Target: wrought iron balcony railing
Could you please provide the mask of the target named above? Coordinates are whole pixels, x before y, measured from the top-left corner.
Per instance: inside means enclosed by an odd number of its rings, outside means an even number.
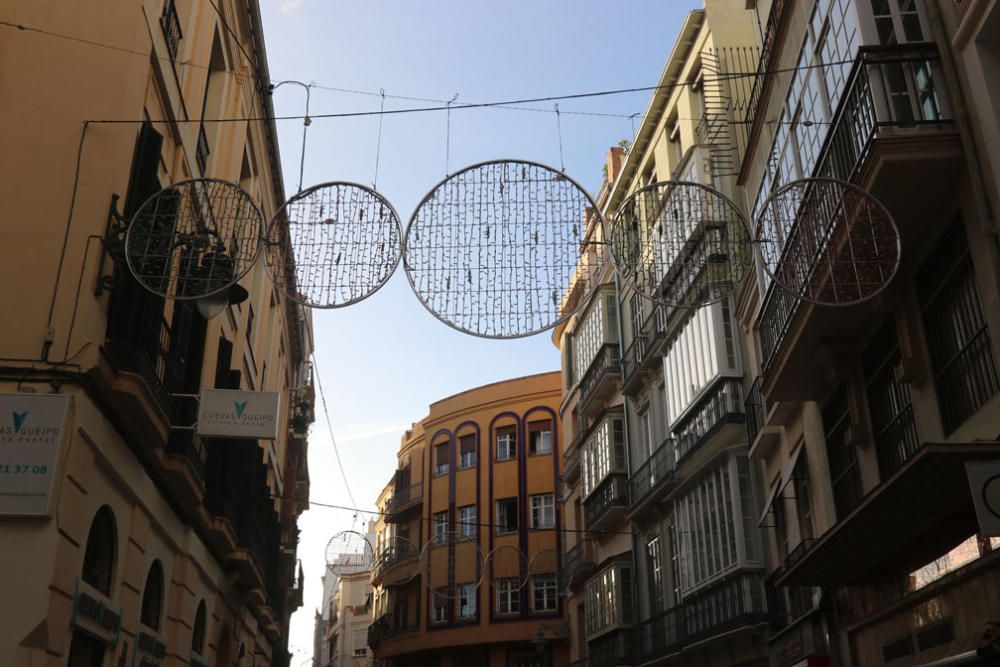
[[[627,508],[629,504],[629,486],[627,476],[623,473],[610,473],[587,498],[584,503],[584,511],[587,530],[597,530],[613,510]]]
[[[641,655],[648,660],[661,657],[676,652],[685,645],[687,637],[684,607],[676,606],[662,612],[643,622],[636,628],[634,640]]]
[[[648,496],[652,495],[656,490],[665,488],[669,480],[673,479],[676,468],[675,449],[675,443],[673,437],[668,437],[637,470],[630,478],[632,504],[633,508],[644,502]]]
[[[394,489],[393,495],[388,504],[389,518],[394,518],[393,516],[405,510],[413,508],[422,503],[422,483],[415,483],[417,484],[401,486]]]
[[[775,54],[780,32],[784,25],[782,20],[785,16],[786,5],[792,4],[784,0],[773,0],[767,19],[764,31],[761,50],[755,75],[742,120],[743,123],[759,125],[763,124],[763,114],[758,115],[757,111],[763,97],[765,85],[771,73],[770,63],[772,58]],[[759,133],[758,128],[751,128],[751,134]],[[747,150],[747,155],[753,152]]]
[[[862,48],[847,80],[845,91],[820,153],[814,175],[853,182],[867,161],[874,141],[881,137],[923,132],[951,126],[952,119],[945,88],[940,83],[939,56],[933,44],[907,44]],[[764,373],[772,367],[802,302],[772,282],[765,297],[758,324]],[[801,220],[820,221],[824,216],[805,215],[797,219],[790,229],[776,268],[789,264],[800,266],[819,266],[816,255],[829,251],[824,246],[817,250],[809,243],[798,243],[799,238],[829,239],[829,230],[798,228]]]
[[[170,324],[161,316],[156,319],[143,320],[143,330],[128,340],[112,339],[105,344],[105,349],[112,364],[116,370],[133,373],[141,377],[158,405],[168,417],[173,416],[173,400],[170,389],[178,386],[183,370],[183,364],[176,351],[177,346],[173,344]]]
[[[417,631],[420,625],[415,621],[409,621],[404,617],[397,617],[392,614],[385,614],[377,619],[368,626],[368,631],[367,642],[369,647],[375,648],[384,641],[392,639],[400,635]]]
[[[579,585],[592,574],[596,565],[596,546],[593,540],[587,537],[582,537],[577,544],[564,553],[561,571],[563,590],[568,590]]]
[[[754,381],[747,394],[744,404],[744,414],[745,414],[748,443],[752,446],[764,425],[766,414],[760,389],[761,381],[761,377],[758,376]]]
[[[175,0],[165,0],[162,13],[159,20],[164,36],[169,54],[172,60],[176,60],[179,49],[179,43],[183,36],[175,4]]]
[[[685,621],[686,643],[693,643],[710,639],[727,633],[737,628],[762,623],[769,623],[771,619],[767,608],[763,577],[760,573],[742,573],[728,577],[688,598],[683,603]]]
[[[677,460],[678,466],[689,455],[700,447],[724,424],[743,421],[742,379],[723,377],[716,380],[695,406],[673,431],[677,444]]]
[[[621,370],[620,353],[620,346],[616,343],[606,343],[602,347],[586,371],[580,383],[580,405],[586,405],[596,389],[606,378],[619,374]]]
[[[632,340],[629,345],[625,349],[622,356],[622,371],[623,385],[628,386],[636,376],[641,367],[646,353],[646,333],[641,331],[634,335]]]

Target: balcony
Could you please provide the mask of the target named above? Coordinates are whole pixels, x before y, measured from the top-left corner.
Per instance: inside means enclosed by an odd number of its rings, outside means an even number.
[[[627,475],[623,473],[610,473],[594,490],[587,498],[584,503],[585,524],[588,531],[599,531],[624,515],[625,511],[629,505],[629,485]]]
[[[966,462],[1000,460],[1000,442],[973,442],[975,443],[924,444],[890,476],[872,490],[845,516],[822,535],[791,555],[774,579],[779,586],[840,586],[867,582],[901,572],[910,572],[937,558],[978,528],[965,467]]]
[[[765,114],[757,111],[774,79],[770,67],[772,59],[780,50],[788,22],[784,20],[792,13],[784,9],[792,4],[786,0],[773,0],[764,29],[761,52],[754,79],[743,116],[740,120],[744,123],[751,124],[749,141],[743,158],[745,162],[741,169],[741,184],[752,159],[756,142],[764,128]],[[751,159],[745,159],[749,155]]]
[[[586,663],[587,667],[615,667],[634,664],[642,657],[634,640],[635,631],[631,629],[619,629],[587,644],[588,655]]]
[[[407,622],[406,617],[398,618],[391,614],[385,614],[374,621],[369,625],[367,639],[368,646],[375,650],[384,642],[394,639],[402,635],[418,631],[420,625],[416,622]]]
[[[737,378],[720,377],[705,391],[695,405],[690,408],[673,429],[677,445],[677,466],[682,465],[690,456],[696,452],[713,436],[728,425],[740,423],[744,421],[742,391],[742,380]]]
[[[191,430],[178,430],[171,431],[166,443],[166,456],[164,460],[164,470],[167,481],[183,506],[194,507],[201,504],[204,490],[206,452],[202,439]],[[182,423],[194,423],[190,421]]]
[[[622,356],[622,372],[623,392],[630,393],[642,386],[641,382],[643,375],[640,371],[644,357],[645,359],[647,342],[645,332],[639,332],[625,349]]]
[[[686,644],[693,644],[725,635],[727,641],[731,641],[731,633],[743,629],[752,629],[761,624],[768,624],[771,619],[767,609],[763,578],[760,573],[741,573],[726,578],[684,600]]]
[[[579,478],[580,451],[579,446],[573,446],[564,453],[562,464],[563,464],[562,480],[567,484],[572,486]]]
[[[419,549],[411,542],[403,538],[396,537],[391,539],[388,546],[382,549],[375,559],[372,575],[372,584],[387,587],[406,584],[412,579],[416,572],[420,554]]]
[[[887,47],[861,48],[818,159],[814,175],[850,181],[871,192],[887,207],[899,225],[904,262],[894,282],[902,285],[950,216],[961,169],[961,146],[953,121],[937,53],[933,44],[912,44]],[[838,308],[809,305],[772,283],[765,297],[757,323],[766,393],[771,400],[804,400],[825,392],[827,372],[818,365],[829,363],[830,345],[863,337],[885,314],[868,303]],[[817,267],[823,263],[817,259],[835,251],[832,247],[818,247],[802,239],[825,239],[837,234],[837,230],[799,226],[806,220],[816,221],[821,216],[803,215],[792,224],[778,265]],[[821,286],[826,278],[816,275],[816,285]],[[942,226],[931,228],[919,220]]]
[[[596,543],[590,538],[582,537],[575,546],[564,553],[561,574],[563,581],[563,590],[572,590],[580,586],[594,571],[596,564]]]
[[[683,606],[676,606],[662,612],[643,622],[636,628],[633,640],[639,653],[645,661],[663,657],[681,651],[687,642],[686,621]]]
[[[390,523],[398,522],[407,512],[421,506],[422,502],[422,482],[417,484],[400,486],[395,488],[394,493],[388,504],[385,520]]]
[[[630,478],[632,503],[629,510],[631,516],[650,508],[667,493],[674,488],[676,480],[675,473],[676,466],[675,453],[675,443],[673,438],[667,438],[639,468]]]
[[[586,414],[599,411],[602,402],[610,397],[618,387],[621,375],[620,346],[616,343],[607,343],[602,346],[581,380],[579,386],[579,412]]]
[[[641,387],[645,371],[649,371],[656,368],[660,360],[660,355],[663,351],[671,309],[664,305],[658,303],[652,306],[652,312],[646,317],[639,335],[635,336],[623,356],[622,364],[623,372],[623,391],[632,393]]]
[[[162,13],[159,19],[160,24],[171,60],[176,60],[179,49],[179,43],[183,36],[178,15],[176,9],[175,0],[165,0]]]

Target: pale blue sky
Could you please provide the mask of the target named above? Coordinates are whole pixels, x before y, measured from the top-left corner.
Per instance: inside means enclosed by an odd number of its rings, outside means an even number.
[[[294,79],[323,86],[440,99],[459,94],[458,103],[513,99],[655,85],[686,12],[701,5],[701,0],[439,0],[261,0],[272,80]],[[437,321],[417,302],[401,268],[385,288],[363,303],[335,311],[314,311],[317,356],[334,431],[354,497],[360,506],[368,509],[395,469],[395,454],[404,426],[426,414],[430,402],[483,383],[559,368],[559,355],[547,333],[514,342],[485,340],[461,334]],[[392,202],[405,223],[422,196],[445,175],[445,113],[435,112],[384,117],[378,190]],[[554,113],[487,109],[454,111],[451,115],[450,170],[494,158],[522,158],[559,166],[559,146]],[[373,184],[378,117],[315,120],[309,130],[304,186],[337,179]],[[305,605],[293,618],[290,646],[295,667],[312,655],[313,612],[320,603],[324,545],[335,532],[352,527],[352,513],[316,507],[302,516],[299,551],[306,573]],[[596,193],[606,148],[633,134],[630,120],[562,114],[562,139],[567,173]],[[311,499],[320,502],[351,505],[336,465],[321,409],[310,436]],[[649,92],[559,103],[561,110],[627,114],[645,111]],[[378,110],[379,97],[313,89],[312,114]],[[302,125],[298,121],[279,122],[280,144],[288,194],[296,191]],[[277,115],[302,114],[304,95],[300,87],[284,86],[273,95]],[[387,99],[386,109],[427,105],[421,102]]]

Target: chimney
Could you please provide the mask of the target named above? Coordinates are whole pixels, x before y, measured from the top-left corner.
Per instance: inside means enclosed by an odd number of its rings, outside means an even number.
[[[614,183],[617,179],[621,171],[625,158],[625,152],[623,148],[619,146],[609,148],[606,160],[607,183]]]

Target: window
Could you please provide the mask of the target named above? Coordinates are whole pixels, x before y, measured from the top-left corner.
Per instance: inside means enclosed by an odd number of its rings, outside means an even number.
[[[627,566],[615,565],[605,569],[588,581],[585,586],[585,618],[586,634],[588,638],[613,627],[632,622],[633,607],[631,593],[631,568]]]
[[[499,615],[520,613],[520,593],[517,579],[497,579],[496,594],[496,614]]]
[[[354,631],[353,656],[365,656],[367,653],[367,629],[365,630],[358,630]]]
[[[871,0],[872,13],[879,37],[879,43],[885,45],[892,45],[902,42],[920,42],[925,40],[917,0]]]
[[[462,538],[469,539],[475,538],[477,530],[476,519],[476,505],[470,505],[458,508],[458,522],[459,520],[458,530]]]
[[[116,551],[116,530],[113,512],[108,506],[102,506],[96,514],[91,525],[87,540],[81,576],[82,580],[107,597],[111,597],[111,591]]]
[[[551,422],[547,421],[529,424],[529,453],[533,455],[538,454],[550,454],[552,451],[552,437]]]
[[[204,655],[204,648],[206,629],[206,606],[203,599],[199,604],[196,613],[195,622],[193,627],[191,649],[193,653],[200,656]]]
[[[498,534],[514,532],[518,531],[518,523],[517,519],[518,507],[516,498],[510,498],[496,501],[496,531]]]
[[[583,495],[587,496],[612,472],[625,472],[624,420],[619,417],[608,417],[593,432],[581,448],[580,465]]]
[[[807,459],[807,453],[803,449],[798,459],[793,470],[795,501],[799,524],[801,539],[809,539],[813,537],[814,532]]]
[[[917,275],[917,292],[923,308],[923,321],[945,434],[950,434],[977,411],[1000,390],[1000,385],[990,337],[974,277],[974,269],[961,220],[956,220],[944,234]]]
[[[920,446],[915,427],[909,384],[896,377],[901,364],[901,355],[894,318],[890,316],[862,354],[862,366],[864,371],[870,421],[881,479],[886,479],[906,461]]]
[[[647,584],[649,588],[650,612],[654,616],[664,609],[660,540],[659,535],[647,540],[646,547],[647,575]]]
[[[555,575],[537,575],[532,577],[532,598],[533,604],[532,609],[536,612],[551,612],[557,610],[557,591]]]
[[[822,417],[831,481],[835,503],[836,514],[839,519],[847,515],[860,501],[862,493],[860,473],[857,451],[853,438],[853,432],[846,385],[842,385],[822,408]]]
[[[434,534],[434,538],[442,538],[447,533],[448,527],[448,512],[446,511],[433,514]]]
[[[477,586],[473,583],[463,583],[458,585],[457,616],[461,619],[465,619],[474,618],[477,613]]]
[[[474,467],[477,462],[477,456],[476,437],[473,433],[459,438],[460,459],[459,468],[467,468]]]
[[[449,448],[447,443],[437,444],[434,448],[435,462],[435,475],[444,475],[449,473]]]
[[[787,523],[787,515],[785,505],[785,497],[780,474],[775,482],[774,496],[771,508],[773,516],[778,554],[778,559],[782,562],[787,558],[789,551],[789,539]]]
[[[638,417],[639,423],[639,431],[638,435],[641,440],[641,450],[648,458],[652,456],[654,449],[652,430],[651,416],[648,404],[642,410]]]
[[[164,582],[162,566],[159,560],[155,560],[151,566],[147,576],[141,603],[140,622],[154,632],[159,632],[162,607]]]
[[[432,623],[443,623],[447,621],[448,607],[448,603],[447,588],[439,588],[434,590],[434,605],[432,615]]]
[[[497,461],[504,461],[516,458],[516,432],[514,426],[498,428],[496,444],[496,457]]]
[[[554,498],[553,494],[544,494],[542,495],[534,495],[530,497],[531,509],[531,528],[550,528],[554,526]]]

